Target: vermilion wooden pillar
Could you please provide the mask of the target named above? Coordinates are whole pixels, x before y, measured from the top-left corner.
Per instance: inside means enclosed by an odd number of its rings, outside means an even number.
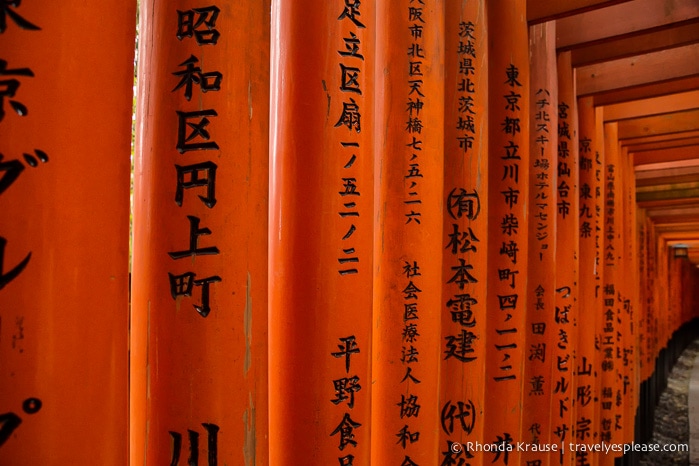
[[[270,465],[323,464],[358,465],[370,462],[372,321],[373,161],[374,102],[373,77],[375,23],[373,2],[274,2],[272,10],[272,95],[270,199]]]
[[[131,464],[267,464],[267,228],[269,57],[269,3],[265,1],[232,2],[223,0],[197,5],[152,0],[140,2],[141,12],[136,164],[135,168],[132,327],[132,445]]]
[[[574,70],[571,61],[570,51],[557,54],[558,87],[558,136],[556,174],[556,283],[554,324],[553,329],[557,340],[553,348],[553,385],[552,428],[558,442],[575,442],[577,434],[577,411],[582,407],[592,404],[592,390],[588,387],[578,390],[576,373],[578,369],[580,345],[578,334],[583,319],[579,314],[580,260],[580,209],[579,182],[578,107],[576,98]],[[552,464],[575,465],[575,452],[566,448],[556,461],[552,458]]]
[[[591,96],[578,99],[579,132],[578,143],[579,187],[578,197],[580,209],[579,216],[579,244],[580,250],[578,282],[579,288],[578,338],[575,365],[576,407],[575,440],[580,443],[597,441],[598,425],[599,394],[598,390],[599,370],[597,363],[598,357],[596,346],[598,323],[601,319],[599,311],[602,307],[602,268],[601,264],[603,247],[602,224],[602,215],[604,186],[602,180],[604,165],[602,141],[597,137],[596,124],[596,113]],[[599,455],[585,451],[575,451],[576,462],[594,464]],[[577,397],[577,392],[583,393],[581,397]]]
[[[483,442],[497,445],[501,450],[512,443],[526,440],[522,431],[522,393],[529,388],[529,382],[523,379],[523,367],[525,359],[524,336],[530,330],[525,327],[525,318],[528,308],[526,300],[528,219],[527,210],[529,183],[529,110],[530,106],[529,85],[528,37],[524,1],[489,1],[487,7],[489,46],[489,108],[488,171],[489,193],[488,216],[488,282],[486,342],[485,416],[488,421],[484,427]],[[520,452],[493,451],[485,455],[485,463],[498,464],[521,464]]]
[[[434,464],[445,447],[439,444],[440,433],[439,376],[440,360],[470,357],[471,337],[459,331],[453,340],[442,340],[441,324],[443,311],[442,288],[445,282],[468,284],[476,280],[476,272],[469,263],[459,261],[451,276],[442,277],[443,231],[443,211],[448,210],[458,217],[474,216],[478,208],[477,198],[471,193],[455,197],[450,204],[444,204],[444,2],[440,0],[420,2],[402,0],[398,2],[377,2],[376,137],[376,202],[373,351],[372,377],[371,464]]]
[[[621,311],[621,320],[623,328],[622,341],[623,345],[621,353],[617,354],[622,372],[620,391],[622,398],[622,404],[623,442],[628,443],[633,442],[635,435],[634,422],[636,410],[638,403],[638,370],[637,366],[638,354],[638,294],[640,283],[638,272],[638,244],[636,232],[635,183],[635,177],[632,158],[627,149],[620,144],[621,164],[623,179],[623,209],[624,247],[622,256],[624,275],[624,292]]]
[[[487,229],[488,189],[488,122],[487,113],[488,87],[488,40],[484,1],[446,2],[445,83],[445,112],[444,211],[443,251],[442,339],[441,396],[439,405],[442,417],[440,432],[440,449],[445,463],[467,460],[472,466],[483,464],[484,453],[465,449],[468,441],[483,441],[484,415],[484,383],[487,345],[485,331],[488,275],[487,264],[487,251],[490,246]],[[472,280],[461,274],[462,267],[467,267]],[[468,211],[464,210],[460,205],[476,207]]]
[[[555,22],[548,22],[529,27],[530,64],[530,104],[528,115],[530,123],[529,148],[530,152],[529,167],[527,214],[529,218],[527,251],[529,256],[527,275],[526,302],[528,306],[525,321],[525,355],[522,434],[525,441],[531,444],[550,444],[555,437],[551,419],[558,414],[563,415],[571,406],[570,400],[554,399],[554,390],[562,372],[567,369],[568,364],[563,361],[554,368],[554,349],[558,339],[555,307],[556,281],[556,218],[558,98],[557,71],[555,49]],[[522,462],[535,462],[546,466],[553,455],[541,452],[527,452],[522,455]]]
[[[602,256],[602,264],[604,271],[602,291],[603,305],[601,312],[602,327],[599,344],[601,352],[600,366],[601,374],[600,403],[601,407],[600,422],[600,441],[610,442],[621,442],[621,437],[616,433],[620,426],[616,416],[620,414],[620,400],[616,397],[619,386],[620,362],[617,358],[617,352],[622,350],[618,336],[623,334],[619,322],[622,304],[621,293],[623,279],[621,262],[623,218],[623,211],[621,200],[623,196],[620,179],[623,174],[619,155],[617,123],[604,123],[604,142],[605,160],[603,178],[605,185],[603,219],[604,250]],[[612,464],[616,453],[601,455],[601,464]]]
[[[11,465],[93,464],[123,466],[128,460],[128,283],[129,160],[136,2],[2,2],[0,37],[0,208],[3,218],[0,235],[0,463]]]

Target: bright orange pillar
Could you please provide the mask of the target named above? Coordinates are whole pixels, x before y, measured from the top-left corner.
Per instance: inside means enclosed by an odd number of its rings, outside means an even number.
[[[639,385],[637,379],[637,371],[638,343],[637,339],[638,325],[637,318],[638,310],[637,306],[640,283],[638,275],[638,244],[636,235],[635,180],[632,159],[627,149],[620,146],[620,167],[622,179],[623,235],[622,267],[623,271],[623,292],[621,310],[621,319],[622,333],[620,341],[622,345],[621,351],[617,353],[617,358],[621,372],[619,382],[618,392],[621,396],[621,411],[622,439],[624,443],[630,443],[634,441],[635,433],[634,423],[636,411],[638,404]]]
[[[272,89],[270,219],[270,363],[270,465],[326,464],[345,465],[369,464],[371,421],[372,290],[373,196],[373,77],[375,21],[372,2],[274,2],[272,10]]]
[[[487,250],[489,246],[487,227],[488,185],[488,144],[487,93],[488,89],[487,46],[487,30],[485,18],[485,0],[476,1],[448,2],[446,10],[445,135],[444,190],[443,199],[445,204],[443,242],[442,343],[443,349],[441,373],[440,426],[442,462],[456,462],[467,459],[472,466],[483,464],[483,452],[468,451],[468,441],[483,441],[484,416],[483,411],[486,346],[485,340],[487,277]],[[473,279],[465,280],[455,276],[466,265]],[[465,202],[472,202],[478,209],[467,212],[458,207]]]
[[[593,399],[588,389],[578,390],[576,373],[577,369],[579,345],[578,333],[581,323],[579,312],[580,202],[579,192],[578,123],[578,108],[576,98],[574,72],[571,61],[571,52],[561,52],[557,57],[558,85],[558,136],[556,172],[556,283],[554,325],[552,329],[556,338],[553,350],[553,377],[552,382],[553,398],[551,427],[557,443],[575,443],[577,412],[580,405],[589,404]],[[575,452],[566,446],[552,464],[574,465],[575,461]]]
[[[377,2],[377,66],[376,79],[377,111],[375,123],[377,152],[376,165],[376,206],[373,353],[372,378],[372,447],[371,464],[434,464],[441,455],[445,445],[440,445],[439,360],[470,357],[470,336],[460,333],[454,341],[442,340],[441,323],[443,311],[442,284],[447,281],[467,284],[477,280],[470,264],[463,262],[447,277],[442,277],[443,213],[446,209],[458,216],[473,216],[478,210],[477,200],[472,193],[453,198],[451,206],[443,205],[444,153],[444,2],[439,0],[421,3],[404,0],[400,2]]]
[[[229,3],[214,1],[201,8],[157,0],[141,1],[140,52],[134,200],[134,237],[132,323],[132,445],[131,464],[247,464],[267,462],[267,229],[269,33],[269,2],[254,1]]]
[[[69,2],[2,2],[0,73],[0,209],[4,219],[0,228],[0,451],[2,465],[93,464],[123,466],[128,458],[128,249],[130,142],[136,2]]]
[[[482,442],[496,445],[497,450],[486,453],[484,462],[490,464],[519,464],[521,454],[515,450],[507,451],[517,442],[526,440],[521,428],[522,392],[529,389],[529,383],[523,379],[523,367],[525,358],[524,337],[529,330],[525,327],[525,318],[528,307],[526,294],[528,220],[527,212],[529,181],[529,83],[528,38],[524,0],[490,1],[487,6],[489,44],[489,107],[488,172],[489,194],[488,217],[488,271],[489,293],[487,298],[486,341],[485,416],[488,421],[485,425]]]
[[[556,280],[556,215],[558,98],[555,46],[555,22],[548,22],[532,26],[529,31],[530,65],[530,103],[528,114],[530,128],[529,143],[529,177],[526,184],[529,198],[527,213],[529,218],[527,251],[529,257],[525,298],[527,308],[525,329],[522,437],[527,444],[550,445],[554,436],[551,419],[557,414],[562,415],[571,408],[569,402],[554,400],[553,393],[560,376],[557,369],[553,372],[554,349],[558,339],[555,308]],[[534,462],[547,466],[553,455],[540,451],[528,451],[522,454],[522,462]],[[561,361],[560,369],[567,370],[567,361]]]
[[[621,240],[623,211],[620,200],[623,195],[620,185],[621,172],[616,123],[604,123],[604,134],[605,163],[603,177],[605,185],[603,219],[604,252],[601,259],[604,270],[602,293],[603,297],[602,318],[602,330],[599,343],[601,351],[601,388],[600,402],[601,406],[600,429],[600,440],[609,443],[621,441],[620,437],[615,433],[617,429],[617,416],[620,411],[617,402],[617,394],[619,367],[620,363],[617,359],[617,352],[621,348],[618,339],[618,333],[621,329],[617,321],[621,310],[621,282],[623,278],[620,260],[623,244]],[[616,451],[601,456],[601,464],[612,464],[615,456],[620,456]]]
[[[598,382],[601,376],[597,363],[598,357],[596,347],[602,302],[602,255],[603,249],[602,216],[604,187],[603,183],[604,155],[602,143],[597,136],[596,125],[596,113],[591,96],[578,99],[578,121],[579,209],[579,246],[580,250],[578,279],[579,287],[578,338],[576,348],[575,370],[576,404],[575,443],[597,443],[599,401]],[[594,464],[600,455],[581,449],[575,452],[576,462]]]

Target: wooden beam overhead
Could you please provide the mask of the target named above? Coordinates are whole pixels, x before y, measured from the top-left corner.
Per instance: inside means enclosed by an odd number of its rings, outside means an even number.
[[[629,144],[625,141],[635,141],[636,139],[622,141],[622,146],[627,148],[630,153],[635,153],[637,158],[639,152],[659,150],[662,149],[685,148],[688,146],[695,146],[699,145],[699,137],[692,138],[682,138],[668,139],[664,141],[646,143],[636,144]],[[672,136],[671,134],[666,136]]]
[[[699,43],[686,46],[673,48],[647,54],[577,68],[577,85],[578,95],[581,96],[616,90],[684,77],[699,76]]]
[[[658,30],[653,30],[641,34],[613,39],[605,42],[589,44],[581,47],[573,48],[571,52],[571,60],[574,67],[582,66],[605,61],[653,52],[667,48],[675,47],[699,42],[699,19],[677,24],[671,27]]]
[[[673,223],[660,224],[656,224],[656,231],[659,233],[668,233],[673,232],[686,234],[695,231],[699,231],[699,222],[671,222]]]
[[[649,151],[635,152],[633,154],[633,159],[634,165],[638,165],[653,164],[662,162],[677,161],[686,161],[699,158],[699,145],[695,145],[693,146],[681,147],[677,148],[663,149]]]
[[[649,29],[658,28],[699,17],[699,3],[695,0],[635,0],[628,2],[622,3],[557,20],[557,48],[562,49],[572,48],[577,45],[609,39],[615,37],[637,33]],[[565,4],[569,2],[559,2]]]
[[[675,79],[622,89],[616,89],[599,93],[594,95],[593,100],[595,106],[604,106],[617,103],[649,98],[676,93],[691,91],[695,90],[699,88],[699,75]]]
[[[699,90],[675,94],[609,105],[604,107],[604,118],[605,122],[622,120],[682,111],[699,107]]]
[[[657,185],[665,185],[675,183],[691,182],[699,180],[699,170],[682,170],[677,169],[673,170],[667,170],[660,172],[653,172],[645,173],[644,176],[640,176],[636,175],[636,187],[643,187]]]
[[[628,120],[623,120],[618,122],[619,134],[619,139],[638,138],[636,137],[679,133],[689,131],[699,130],[699,109],[634,119]]]
[[[699,204],[699,189],[696,188],[692,189],[679,189],[675,190],[671,189],[661,191],[647,192],[636,192],[636,201],[641,207],[648,208],[657,207],[662,203],[676,205]]]
[[[530,24],[535,24],[558,18],[569,16],[600,8],[607,7],[616,4],[625,2],[630,0],[568,0],[564,1],[556,0],[527,0],[527,19]]]
[[[628,138],[621,143],[628,146],[662,142],[686,139],[699,138],[699,130],[694,131],[688,131],[669,134],[665,134],[646,136],[635,138]]]

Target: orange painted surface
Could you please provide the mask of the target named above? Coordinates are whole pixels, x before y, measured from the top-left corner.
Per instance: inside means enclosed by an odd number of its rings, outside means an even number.
[[[621,415],[618,396],[620,365],[617,355],[621,350],[621,344],[618,337],[623,331],[619,323],[622,305],[623,273],[621,261],[621,253],[623,249],[623,218],[621,178],[620,162],[616,123],[606,123],[604,127],[604,142],[605,160],[603,178],[605,186],[603,216],[603,226],[604,248],[601,260],[604,270],[602,291],[603,303],[601,310],[601,330],[599,343],[601,354],[599,370],[601,376],[600,399],[600,441],[613,442],[621,442],[621,437],[618,433],[620,425],[617,421],[617,415]],[[615,454],[608,454],[601,457],[601,464],[612,464]]]
[[[559,365],[554,354],[558,339],[557,323],[568,319],[555,309],[557,283],[556,270],[557,235],[556,230],[557,149],[558,145],[558,91],[555,49],[555,23],[549,22],[533,26],[529,29],[530,61],[530,104],[528,113],[530,132],[528,143],[530,152],[529,167],[527,214],[529,218],[527,250],[529,257],[525,298],[527,309],[525,329],[522,438],[528,443],[550,444],[559,437],[554,434],[553,419],[564,415],[572,406],[571,402],[554,395],[554,391],[559,388],[561,373],[568,369],[568,364],[564,359]],[[555,455],[538,452],[524,452],[521,462],[540,462],[543,466],[558,460]]]
[[[487,107],[488,76],[487,29],[485,18],[485,1],[447,2],[446,21],[445,135],[444,190],[443,198],[445,207],[443,239],[442,344],[445,354],[441,356],[440,447],[444,461],[457,462],[472,455],[467,461],[474,466],[483,464],[484,453],[459,448],[471,441],[483,442],[484,414],[484,383],[487,345],[485,337],[487,282],[487,250],[490,246],[487,227],[488,185],[488,130]],[[453,279],[462,265],[468,267],[473,280]],[[458,208],[463,200],[472,205],[478,209],[469,211]]]
[[[0,65],[2,76],[0,107],[0,208],[3,218],[0,234],[0,449],[3,465],[93,464],[123,466],[128,458],[128,256],[130,119],[132,102],[135,2],[28,2],[3,2]]]
[[[580,251],[578,280],[579,284],[578,340],[576,348],[575,372],[577,389],[586,394],[584,399],[576,398],[576,440],[580,442],[596,442],[599,435],[599,383],[601,376],[598,364],[599,356],[595,343],[598,336],[601,323],[603,269],[601,265],[603,249],[602,217],[604,186],[602,180],[604,164],[602,143],[597,136],[595,111],[591,97],[578,99],[578,135],[579,190],[578,195],[580,209],[579,224],[579,245]],[[593,464],[600,455],[584,452],[576,452],[576,457]]]
[[[373,74],[375,21],[371,2],[356,3],[356,9],[339,0],[320,4],[308,2],[281,2],[275,5],[273,16],[272,131],[270,222],[270,464],[276,465],[369,463],[371,422],[372,289],[373,197]]]
[[[578,359],[580,340],[577,335],[583,320],[579,314],[580,220],[579,174],[578,113],[571,56],[568,51],[557,56],[558,92],[558,109],[556,183],[556,283],[554,327],[556,339],[554,348],[553,383],[552,429],[558,442],[574,442],[577,437],[577,411],[582,407],[590,406],[593,401],[591,388],[585,387],[578,392]],[[575,452],[566,449],[554,464],[575,465]],[[583,338],[589,338],[594,335],[587,335]]]
[[[488,251],[488,274],[489,292],[487,300],[486,340],[485,416],[488,421],[484,426],[483,443],[495,443],[502,447],[513,442],[525,441],[527,432],[522,431],[522,392],[528,389],[528,382],[522,378],[525,355],[524,339],[526,331],[525,318],[528,307],[526,291],[528,220],[527,212],[529,180],[529,81],[528,32],[525,16],[525,1],[494,1],[488,3],[489,67],[489,133],[488,146],[489,156],[488,179],[489,184],[488,233],[490,244]],[[521,464],[521,455],[518,451],[485,453],[484,462],[490,464]]]
[[[444,47],[444,1],[433,2],[426,6],[405,0],[398,3],[377,2],[377,60],[382,68],[376,72],[376,196],[374,322],[372,365],[372,464],[434,464],[445,447],[440,444],[439,361],[452,354],[462,355],[458,339],[452,347],[447,346],[441,335],[442,297],[443,212],[444,146]],[[471,282],[474,271],[463,265],[455,279]],[[468,196],[454,208],[468,215],[474,199]],[[419,112],[413,105],[419,98],[423,103]]]
[[[216,1],[203,8],[179,9],[167,2],[153,0],[142,2],[135,176],[132,329],[132,464],[183,464],[198,455],[200,464],[250,464],[267,462],[267,237],[269,57],[269,2],[248,1],[231,5]]]

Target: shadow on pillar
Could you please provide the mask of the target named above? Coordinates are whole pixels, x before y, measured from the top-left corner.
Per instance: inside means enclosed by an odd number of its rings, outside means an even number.
[[[655,409],[659,402],[661,394],[667,385],[669,375],[674,365],[686,347],[693,341],[699,337],[699,318],[695,318],[683,325],[674,332],[666,347],[661,350],[655,360],[655,369],[652,375],[640,384],[639,404],[635,417],[635,442],[639,444],[650,443],[653,434]],[[636,466],[640,464],[641,452],[631,452],[615,460],[615,466]]]

